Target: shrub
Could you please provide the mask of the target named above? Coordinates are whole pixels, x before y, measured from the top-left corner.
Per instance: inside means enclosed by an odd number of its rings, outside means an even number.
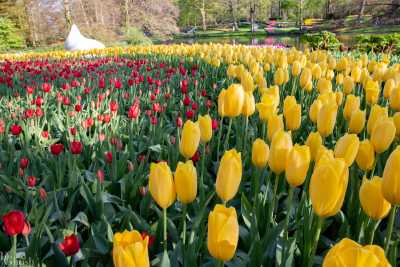
[[[1,18],[0,16],[0,50],[15,49],[21,48],[25,46],[24,40],[22,36],[18,33],[18,31],[14,24],[10,19],[6,18]]]
[[[130,27],[125,30],[125,38],[124,38],[129,45],[148,45],[152,44],[152,42],[150,38],[145,35],[142,31],[137,28],[134,27]]]
[[[357,36],[356,40],[356,48],[364,52],[389,52],[400,53],[400,34],[394,33],[395,34],[375,35],[361,35]]]
[[[337,39],[335,34],[331,32],[325,31],[323,31],[319,33],[310,34],[306,34],[302,36],[302,41],[306,42],[312,49],[321,49],[332,50],[336,50],[341,46],[341,42]]]

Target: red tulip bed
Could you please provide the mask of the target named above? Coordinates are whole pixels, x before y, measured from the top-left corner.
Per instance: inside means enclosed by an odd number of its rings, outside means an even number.
[[[108,57],[108,58],[2,62],[0,66],[1,119],[0,124],[0,162],[1,200],[0,215],[15,209],[20,212],[10,215],[10,225],[3,219],[4,232],[0,232],[0,250],[6,252],[10,250],[12,240],[6,237],[14,232],[23,234],[18,237],[18,251],[26,252],[26,259],[52,266],[66,266],[68,256],[74,256],[72,261],[81,263],[85,266],[106,266],[112,263],[111,253],[113,232],[128,229],[138,229],[144,236],[149,235],[149,248],[152,259],[160,252],[162,235],[157,225],[160,211],[152,201],[147,188],[149,163],[165,160],[176,166],[179,156],[177,141],[179,130],[185,120],[196,118],[198,114],[209,113],[215,116],[217,89],[224,85],[225,68],[217,69],[198,61],[190,63],[171,57]],[[198,216],[195,231],[204,231],[205,210],[196,203],[189,213]],[[179,207],[171,215],[169,238],[177,242],[179,222],[177,218]],[[196,164],[201,157],[209,157],[198,152],[192,159]],[[214,129],[218,128],[218,122],[213,120]]]

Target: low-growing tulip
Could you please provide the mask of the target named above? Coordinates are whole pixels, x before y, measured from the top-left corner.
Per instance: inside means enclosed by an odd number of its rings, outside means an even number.
[[[226,202],[232,199],[236,194],[239,188],[242,176],[242,166],[241,153],[238,153],[235,149],[231,149],[233,150],[226,151],[223,156],[220,163],[217,174],[216,185],[216,191],[218,195],[222,200]]]
[[[148,253],[149,237],[142,238],[141,234],[138,231],[135,230],[131,231],[126,231],[119,233],[114,234],[112,255],[114,264],[115,267],[136,266],[145,267],[149,267],[150,265]]]
[[[359,149],[359,145],[360,143],[358,138],[357,135],[353,134],[346,134],[340,138],[337,142],[335,146],[334,152],[334,156],[337,158],[342,158],[345,160],[347,167],[350,167],[353,163],[355,159]]]
[[[149,190],[152,197],[155,201],[161,208],[166,209],[174,203],[176,196],[175,186],[172,174],[170,168],[166,162],[160,162],[158,163],[151,163],[150,167],[149,182]]]
[[[382,192],[382,177],[374,176],[370,181],[364,177],[363,182],[360,188],[359,195],[361,205],[365,213],[371,218],[375,220],[380,220],[387,216],[391,208],[391,204],[383,197]]]
[[[287,182],[293,187],[297,187],[303,184],[306,177],[307,173],[310,163],[311,158],[310,153],[310,148],[306,145],[302,145],[295,144],[289,153],[286,161],[286,165],[285,170]]]
[[[269,154],[269,148],[268,144],[265,143],[263,139],[257,138],[254,142],[252,148],[252,161],[253,165],[259,168],[265,168],[268,162]]]
[[[367,171],[372,169],[375,161],[375,151],[373,146],[371,142],[367,139],[362,141],[361,140],[359,147],[356,158],[356,162],[359,168],[363,170],[363,171]]]
[[[180,153],[187,159],[191,158],[196,152],[198,148],[201,136],[201,131],[198,123],[195,123],[190,120],[186,121],[183,127],[180,143]]]
[[[346,163],[343,159],[332,159],[324,158],[318,162],[313,172],[310,182],[309,191],[313,209],[316,214],[321,217],[329,217],[337,214],[342,207],[348,183],[348,176],[349,172]]]
[[[292,140],[290,133],[281,130],[275,133],[272,139],[270,150],[269,165],[271,169],[275,174],[279,174],[285,171],[286,166],[286,162],[290,151],[293,147]]]
[[[239,227],[236,210],[232,207],[228,208],[218,203],[210,213],[208,217],[208,228],[207,245],[209,253],[215,258],[222,261],[228,261],[232,259],[235,253],[237,247],[239,236]]]
[[[387,117],[383,117],[379,119],[378,119],[371,134],[371,141],[374,147],[376,153],[381,153],[387,150],[392,143],[394,139],[396,132],[396,128],[393,119]]]
[[[197,193],[197,173],[192,161],[190,160],[185,163],[179,162],[176,169],[174,178],[176,193],[180,201],[185,204],[191,203],[196,197]]]
[[[72,256],[79,252],[80,248],[80,243],[78,237],[74,234],[72,234],[68,236],[65,236],[63,242],[62,241],[59,245],[60,250],[67,256]]]
[[[2,219],[4,232],[9,236],[15,236],[22,233],[26,219],[25,220],[25,215],[22,211],[16,210],[7,213],[3,215]]]

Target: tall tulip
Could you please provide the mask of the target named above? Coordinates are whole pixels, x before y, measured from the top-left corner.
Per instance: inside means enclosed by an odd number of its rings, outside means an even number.
[[[213,257],[219,260],[224,261],[228,261],[233,258],[236,250],[239,237],[239,227],[236,210],[232,207],[228,208],[218,203],[210,213],[208,219],[208,231],[207,244],[208,250]]]
[[[353,134],[346,134],[340,138],[337,142],[335,146],[334,155],[337,158],[342,158],[345,160],[347,167],[350,167],[354,161],[358,152],[360,143],[358,138],[357,135]]]
[[[285,172],[286,174],[286,178],[289,184],[293,187],[297,187],[302,185],[306,177],[310,162],[311,158],[309,146],[305,145],[301,145],[295,144],[289,153],[286,162]]]
[[[241,153],[238,153],[235,149],[231,149],[233,150],[226,151],[223,156],[220,163],[217,174],[216,185],[216,191],[218,195],[225,203],[234,197],[238,191],[242,176],[242,166]]]
[[[149,190],[151,195],[155,201],[161,208],[166,209],[174,203],[176,196],[175,186],[171,170],[166,162],[161,162],[157,163],[151,163],[150,167],[149,184]]]
[[[187,204],[192,202],[196,198],[197,192],[197,173],[192,161],[190,160],[185,163],[179,162],[178,163],[174,178],[176,191],[178,198],[182,203]]]
[[[346,76],[345,78],[344,76],[343,83],[343,89],[344,93],[348,95],[349,93],[350,95],[353,90],[354,86],[354,82],[353,80],[350,76]]]
[[[233,84],[228,87],[224,96],[224,111],[225,115],[231,118],[236,117],[240,115],[242,111],[245,99],[245,92],[243,88],[240,84]]]
[[[226,116],[225,111],[225,99],[226,89],[225,89],[221,90],[221,91],[218,96],[218,112],[219,116],[224,117]]]
[[[355,110],[352,114],[350,119],[348,129],[349,133],[359,134],[364,129],[366,120],[366,112],[362,110]]]
[[[392,143],[394,139],[396,132],[396,128],[392,118],[383,117],[379,119],[378,119],[371,134],[371,141],[374,147],[376,153],[381,153],[387,150]]]
[[[317,132],[311,132],[308,136],[306,140],[305,144],[309,147],[310,151],[311,160],[315,160],[318,150],[322,145],[322,139],[321,135]]]
[[[115,233],[113,240],[113,248],[112,253],[114,265],[115,267],[134,266],[148,267],[150,265],[148,253],[148,248],[149,238],[148,236],[143,239],[141,235],[138,231],[134,230],[129,232],[125,231],[121,233]]]
[[[272,114],[268,122],[267,129],[267,134],[268,140],[272,140],[273,137],[276,132],[283,131],[284,129],[283,117],[282,114],[278,115],[276,114]]]
[[[387,107],[383,107],[378,105],[373,105],[370,112],[367,124],[367,130],[368,134],[371,134],[375,126],[375,125],[379,118],[384,117],[388,117],[388,111]]]
[[[376,104],[378,100],[380,92],[380,88],[378,82],[372,80],[368,80],[365,86],[365,95],[367,103],[373,105],[371,104]]]
[[[371,218],[375,220],[380,220],[387,216],[391,208],[391,204],[383,197],[382,190],[382,177],[374,176],[370,181],[364,177],[363,182],[360,188],[359,196],[361,205],[365,213]]]
[[[255,99],[253,94],[248,92],[246,92],[242,111],[242,115],[246,117],[252,116],[255,111]]]
[[[367,171],[372,169],[375,161],[375,153],[374,148],[371,142],[367,139],[362,141],[361,140],[359,147],[356,158],[356,162],[359,168],[366,172]]]
[[[190,120],[189,120],[187,121],[186,121],[183,127],[182,134],[180,142],[180,153],[187,159],[191,158],[196,152],[198,148],[201,136],[201,131],[198,123],[195,123]]]
[[[347,96],[346,99],[345,105],[343,111],[343,115],[344,117],[347,121],[350,120],[353,111],[359,110],[360,106],[360,98],[351,94]]]
[[[200,115],[198,119],[198,125],[200,129],[200,139],[202,143],[206,143],[210,141],[212,137],[212,122],[211,117],[207,114],[208,115],[202,116]]]
[[[321,100],[317,99],[316,100],[315,99],[311,105],[310,104],[309,115],[310,119],[313,123],[317,123],[318,115],[323,105],[323,102]]]
[[[337,113],[337,106],[333,104],[327,104],[323,105],[319,113],[318,112],[317,124],[317,128],[322,137],[326,137],[332,134],[333,130],[335,126]]]
[[[301,121],[301,108],[300,104],[297,103],[295,97],[293,96],[289,96],[285,98],[284,103],[283,112],[285,119],[285,124],[287,129],[293,131],[291,130],[296,130],[300,127]]]
[[[282,131],[277,131],[274,135],[272,139],[271,146],[270,150],[269,165],[271,169],[275,174],[279,174],[283,172],[285,170],[287,158],[291,149],[293,148],[292,139],[290,133]]]

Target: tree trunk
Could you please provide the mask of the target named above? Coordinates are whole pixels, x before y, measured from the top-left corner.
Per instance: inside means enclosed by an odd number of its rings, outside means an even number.
[[[233,27],[233,31],[237,31],[238,29],[237,19],[236,14],[236,8],[237,8],[234,2],[238,1],[236,0],[230,0],[229,3],[229,8],[232,18]]]
[[[252,3],[252,0],[250,3],[250,12],[251,28],[251,32],[255,32],[255,4]]]
[[[331,0],[326,0],[325,13],[325,18],[328,18],[330,13],[331,5]]]
[[[124,0],[124,15],[125,20],[124,27],[125,25],[126,29],[128,29],[130,24],[129,19],[129,0]]]
[[[202,6],[200,7],[200,11],[202,18],[202,25],[203,31],[206,31],[207,30],[206,17],[205,1],[205,0],[202,1]]]
[[[278,0],[278,17],[281,18],[282,16],[281,1],[282,0]]]
[[[298,26],[300,31],[302,31],[303,17],[303,0],[299,0],[298,11]]]
[[[70,28],[72,24],[72,20],[70,4],[69,0],[63,0],[64,10],[64,14],[67,24],[68,28]]]
[[[365,6],[367,2],[367,0],[362,0],[360,4],[360,9],[358,17],[358,23],[362,22],[361,21],[361,19],[363,15],[365,8]]]
[[[33,22],[31,10],[29,6],[30,5],[30,1],[28,0],[24,0],[23,2],[24,10],[26,18],[27,26],[26,30],[28,34],[28,43],[29,43],[33,46],[31,47],[36,47],[37,44],[36,43],[37,38],[36,36],[35,27]]]

